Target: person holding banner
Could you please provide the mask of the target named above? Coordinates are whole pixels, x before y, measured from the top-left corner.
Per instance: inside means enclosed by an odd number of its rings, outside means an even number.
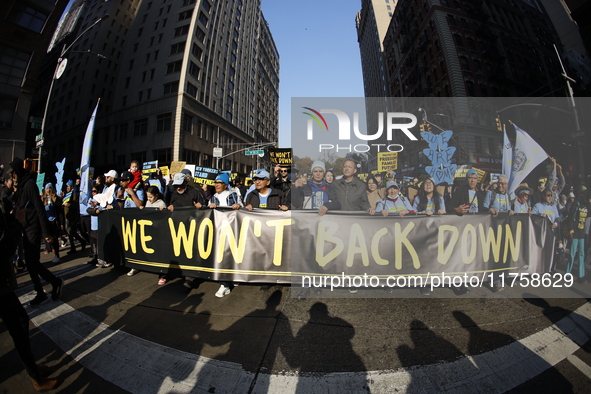
[[[453,207],[453,211],[458,215],[463,215],[469,213],[475,213],[484,212],[484,208],[483,206],[485,197],[484,192],[480,191],[478,187],[478,175],[475,169],[469,169],[466,174],[467,184],[466,186],[458,186],[453,193],[450,202],[450,206]]]
[[[369,203],[365,183],[356,177],[357,169],[355,160],[347,159],[343,164],[343,177],[332,184],[336,192],[338,201],[341,205],[341,210],[350,211],[366,211],[372,214],[376,212]]]
[[[255,186],[255,190],[251,191],[247,196],[245,204],[246,204],[245,208],[251,212],[253,208],[274,209],[279,209],[283,211],[289,210],[285,203],[285,199],[283,194],[280,190],[269,188],[270,180],[270,174],[265,170],[259,170],[253,178]]]
[[[294,184],[295,188],[293,190],[292,200],[293,208],[298,209],[311,209],[318,210],[319,215],[322,216],[329,210],[340,210],[341,206],[338,200],[337,194],[333,186],[328,184],[324,178],[325,170],[325,164],[321,161],[315,161],[312,165],[312,178],[306,181],[305,178],[298,178]]]
[[[508,185],[508,179],[506,175],[500,175],[498,179],[497,186],[496,190],[491,190],[487,193],[484,204],[484,207],[488,209],[490,214],[495,215],[499,213],[505,212],[509,212],[510,208],[510,199],[509,195],[507,191]]]
[[[124,171],[120,177],[116,178],[116,182],[117,180],[122,188],[117,191],[117,198],[120,208],[139,208],[144,206],[145,196],[143,188],[140,188],[137,190],[132,189],[129,185],[134,179],[134,175],[128,171]]]
[[[172,185],[174,191],[170,198],[170,203],[168,207],[169,211],[174,211],[175,208],[195,206],[198,210],[203,208],[208,204],[200,188],[195,188],[189,185],[189,181],[186,175],[181,172],[174,175]]]
[[[385,217],[388,217],[390,213],[403,217],[410,212],[414,211],[409,202],[403,196],[399,194],[400,188],[396,181],[388,181],[386,185],[387,189],[387,196],[376,204],[375,214],[379,212]],[[370,212],[371,216],[375,213]]]
[[[214,183],[216,192],[212,197],[209,204],[209,208],[214,209],[221,207],[230,207],[235,210],[242,208],[242,203],[239,196],[234,192],[229,190],[230,186],[230,181],[228,173],[221,173],[216,178]],[[222,281],[218,290],[215,294],[216,297],[221,298],[227,295],[231,292],[233,286],[232,282],[228,282]]]
[[[529,188],[527,182],[519,186],[515,191],[516,197],[511,204],[511,208],[508,215],[521,214],[532,214],[532,210],[529,202],[529,198],[533,193],[533,189]]]
[[[413,209],[420,214],[432,215],[435,213],[439,215],[446,214],[445,203],[443,198],[436,189],[434,181],[432,178],[427,178],[422,182],[417,195],[413,202]]]

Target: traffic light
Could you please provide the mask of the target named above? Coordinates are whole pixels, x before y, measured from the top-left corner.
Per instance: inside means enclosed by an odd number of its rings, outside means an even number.
[[[432,128],[431,124],[428,124],[428,132],[432,133],[433,131],[432,132]]]
[[[421,124],[420,127],[420,132],[425,132],[426,130],[425,124]]]
[[[495,119],[496,123],[496,128],[497,126],[498,131],[502,131],[503,130],[502,127],[500,117],[497,116]]]

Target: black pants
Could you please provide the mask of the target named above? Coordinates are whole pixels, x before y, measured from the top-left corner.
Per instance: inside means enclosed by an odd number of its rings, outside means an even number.
[[[89,237],[91,226],[90,222],[91,220],[90,215],[82,215],[81,214],[79,223],[80,235],[85,239],[86,243],[90,243],[90,235]]]
[[[0,298],[0,316],[6,325],[14,343],[15,349],[24,365],[28,375],[39,382],[41,376],[31,350],[29,336],[29,319],[25,310],[13,291]]]
[[[66,230],[67,232],[71,250],[75,251],[76,249],[74,242],[76,238],[80,243],[83,250],[87,242],[85,239],[78,234],[79,221],[74,221],[66,219]]]
[[[25,232],[22,237],[25,257],[25,263],[33,283],[35,291],[38,293],[43,293],[43,287],[40,280],[40,277],[51,284],[53,287],[59,285],[60,281],[45,267],[40,262],[40,236],[38,235],[28,234]]]

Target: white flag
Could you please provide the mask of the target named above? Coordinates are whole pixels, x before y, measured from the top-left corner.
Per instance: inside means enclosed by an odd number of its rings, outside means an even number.
[[[513,150],[513,157],[511,169],[511,176],[509,182],[509,192],[513,192],[532,170],[542,162],[548,158],[548,156],[538,143],[533,139],[524,131],[515,125],[516,137],[515,146]]]
[[[511,171],[513,156],[513,148],[507,135],[505,127],[504,129],[504,137],[502,155],[503,155],[502,160],[502,174],[506,175],[509,180],[511,179]]]
[[[80,170],[81,175],[80,188],[80,198],[79,202],[81,214],[86,214],[86,210],[88,207],[88,201],[91,196],[91,187],[92,185],[90,177],[90,162],[92,143],[96,116],[100,99],[99,100],[93,112],[86,131],[81,159]]]

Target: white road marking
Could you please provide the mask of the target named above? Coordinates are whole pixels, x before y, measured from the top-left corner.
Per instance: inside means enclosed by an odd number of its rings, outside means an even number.
[[[591,338],[591,304],[587,303],[555,324],[516,342],[483,354],[464,357],[456,361],[394,370],[349,373],[307,374],[292,372],[281,374],[257,374],[253,393],[331,392],[356,393],[369,390],[373,393],[411,392],[452,392],[456,393],[489,392],[504,392],[530,380],[567,358],[586,374],[591,372],[591,368],[572,354]],[[248,391],[255,378],[255,373],[246,371],[237,363],[216,360],[166,347],[109,327],[61,302],[52,302],[30,311],[32,321],[62,349],[85,367],[103,378],[132,393],[179,393],[206,392],[214,386],[216,393],[243,393]],[[33,292],[20,297],[23,304],[34,297]]]

